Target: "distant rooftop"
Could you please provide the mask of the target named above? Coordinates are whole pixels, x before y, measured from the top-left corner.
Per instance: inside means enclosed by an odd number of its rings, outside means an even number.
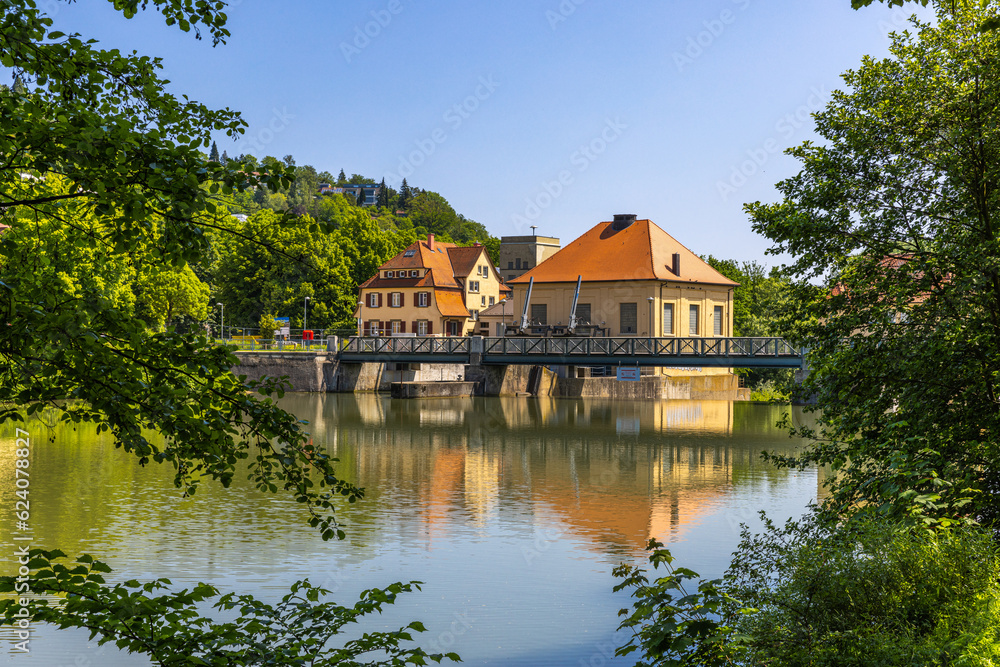
[[[505,236],[500,239],[502,243],[506,244],[525,243],[539,243],[549,245],[559,245],[559,238],[542,236]]]

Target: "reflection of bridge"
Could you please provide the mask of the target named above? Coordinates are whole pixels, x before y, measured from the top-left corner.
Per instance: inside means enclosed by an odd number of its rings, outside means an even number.
[[[475,337],[352,337],[341,343],[338,358],[347,363],[374,362],[426,362],[463,363],[477,365],[566,365],[593,366],[625,364],[639,366],[762,367],[801,368],[802,354],[782,338],[643,338],[639,337],[597,338],[576,337],[552,338],[510,337]]]

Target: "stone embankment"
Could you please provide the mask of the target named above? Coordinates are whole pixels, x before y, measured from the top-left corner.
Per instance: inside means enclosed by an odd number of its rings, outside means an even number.
[[[390,392],[399,397],[484,395],[491,396],[512,396],[523,395],[569,397],[593,397],[649,400],[672,399],[716,400],[748,400],[750,390],[738,388],[738,377],[731,375],[688,376],[646,376],[635,382],[624,382],[612,377],[563,377],[542,366],[473,366],[457,364],[343,363],[329,352],[262,352],[243,351],[235,353],[241,362],[231,370],[250,381],[266,376],[278,377],[287,376],[290,392]]]

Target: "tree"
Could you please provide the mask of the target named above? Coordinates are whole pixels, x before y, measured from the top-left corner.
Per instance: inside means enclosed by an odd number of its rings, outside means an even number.
[[[303,504],[323,540],[345,535],[334,514],[337,500],[355,501],[363,491],[336,476],[333,459],[314,448],[295,417],[278,408],[269,397],[283,391],[281,382],[271,379],[247,385],[230,373],[237,357],[203,335],[151,330],[132,315],[118,272],[139,264],[178,268],[197,265],[209,252],[213,237],[232,232],[233,220],[222,197],[263,185],[277,191],[290,185],[290,170],[279,162],[249,169],[250,159],[224,165],[204,159],[211,133],[241,134],[247,126],[235,111],[213,109],[167,92],[158,60],[100,48],[94,40],[51,30],[52,20],[33,0],[6,0],[0,4],[0,66],[11,69],[32,91],[27,95],[0,95],[0,219],[11,228],[0,239],[0,421],[20,421],[44,408],[52,408],[63,422],[94,425],[142,463],[167,463],[175,469],[175,485],[190,495],[207,479],[227,485],[242,467],[260,490],[286,492]],[[223,2],[115,0],[115,9],[130,17],[151,5],[183,31],[207,32],[218,45],[228,36]],[[39,228],[68,228],[58,255],[36,242]],[[70,257],[95,261],[94,275],[58,269]],[[86,627],[93,614],[75,616],[65,607],[58,616],[60,625]],[[163,611],[163,619],[184,623],[175,606]],[[14,622],[13,606],[5,601],[5,623]],[[274,216],[281,225],[300,223],[292,216]],[[263,611],[249,629],[260,628],[267,611]],[[156,636],[157,641],[170,642],[170,632]],[[103,586],[101,578],[88,576],[85,580]],[[304,224],[318,232],[321,226],[306,220]],[[70,584],[82,583],[71,570]]]
[[[178,664],[234,666],[307,665],[318,667],[361,665],[387,667],[461,660],[457,654],[428,654],[418,647],[407,647],[414,635],[426,629],[417,621],[397,630],[367,632],[338,646],[331,640],[352,624],[394,603],[398,594],[420,590],[420,582],[396,583],[382,589],[365,590],[355,605],[346,608],[331,601],[320,601],[331,593],[306,581],[296,582],[278,604],[271,605],[248,595],[224,594],[205,582],[177,592],[166,590],[172,583],[164,578],[143,583],[134,579],[108,587],[102,575],[112,571],[106,564],[85,554],[67,565],[63,552],[35,550],[26,561],[38,572],[30,580],[30,590],[36,595],[26,604],[33,620],[89,629],[100,645],[111,642],[131,653],[145,654],[159,667]],[[6,622],[17,623],[18,601],[11,599],[0,601]],[[208,602],[228,619],[224,623],[201,613]],[[15,592],[16,577],[4,577],[0,584],[0,592]],[[59,607],[48,604],[47,596],[62,597],[66,603]]]
[[[407,211],[410,205],[411,195],[410,187],[408,186],[406,178],[404,178],[401,185],[398,198],[397,209],[404,211]]]
[[[389,199],[388,200],[389,194],[384,177],[383,178],[379,186],[376,202],[376,206],[380,209],[388,207]]]
[[[341,169],[339,173],[337,178],[337,182],[338,184],[342,184],[347,183],[347,181],[345,173],[343,169]]]
[[[814,513],[801,521],[790,521],[780,527],[767,520],[764,531],[756,536],[745,529],[734,559],[722,579],[691,584],[699,574],[684,568],[674,568],[672,555],[654,540],[648,545],[650,564],[667,572],[651,582],[642,569],[622,564],[614,574],[623,580],[614,590],[630,589],[635,599],[631,609],[621,609],[622,628],[633,631],[633,639],[617,651],[618,656],[641,650],[646,666],[706,665],[780,665],[788,667],[907,667],[911,665],[954,664],[992,665],[1000,658],[1000,553],[988,532],[963,526],[930,531],[865,517],[843,525]]]
[[[816,440],[801,457],[776,460],[783,465],[829,464],[839,473],[832,487],[841,509],[865,501],[904,514],[919,510],[932,519],[975,518],[1000,529],[1000,289],[1000,132],[1000,45],[996,31],[980,31],[982,23],[998,18],[996,6],[970,3],[954,10],[937,5],[938,22],[894,37],[890,58],[880,61],[866,58],[859,69],[843,75],[847,89],[814,117],[823,145],[807,143],[788,152],[802,161],[802,172],[778,185],[785,201],[747,206],[755,229],[775,242],[771,252],[790,254],[795,308],[788,320],[794,337],[811,347],[808,386],[822,407]]]
[[[211,145],[211,148],[209,156],[209,160],[213,162],[220,162],[220,156],[217,145],[214,140]]]
[[[366,201],[365,191],[365,187],[359,187],[356,199],[356,204],[360,207],[364,206]]]
[[[257,323],[265,313],[292,314],[301,312],[302,298],[310,296],[310,323],[317,328],[330,328],[351,320],[357,293],[357,284],[351,277],[350,245],[343,243],[339,232],[326,232],[319,230],[309,216],[303,216],[294,224],[282,224],[280,216],[272,211],[265,210],[254,214],[243,224],[236,227],[237,234],[222,236],[218,242],[218,261],[212,273],[218,299],[226,304],[228,317],[235,323]]]

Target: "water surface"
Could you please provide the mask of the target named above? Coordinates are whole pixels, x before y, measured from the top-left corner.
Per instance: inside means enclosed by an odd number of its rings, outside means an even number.
[[[777,518],[800,514],[821,485],[816,471],[778,471],[758,459],[763,449],[789,453],[799,445],[774,424],[793,408],[721,401],[643,402],[509,398],[394,400],[378,395],[287,395],[281,405],[307,421],[314,443],[340,459],[340,475],[366,488],[366,499],[341,511],[348,539],[324,543],[304,522],[303,507],[282,495],[262,494],[240,477],[229,490],[208,483],[186,500],[172,484],[172,469],[154,465],[144,467],[92,431],[33,422],[30,464],[33,545],[95,555],[111,565],[114,579],[170,577],[179,587],[201,581],[275,601],[295,580],[307,577],[333,591],[339,603],[352,603],[361,590],[401,580],[423,580],[423,591],[403,596],[377,623],[398,627],[419,618],[428,628],[420,643],[430,650],[456,650],[468,665],[632,664],[634,660],[611,661],[614,646],[622,643],[616,613],[629,599],[613,592],[612,568],[622,561],[639,562],[650,537],[666,542],[681,563],[710,578],[721,575],[738,540],[740,522],[755,524],[761,508]],[[3,657],[13,665],[145,665],[145,659],[88,643],[86,633],[35,626],[29,657],[13,653],[6,633]],[[13,427],[0,432],[0,497],[4,500],[0,531],[15,536]],[[0,556],[4,573],[15,570],[11,547]]]

